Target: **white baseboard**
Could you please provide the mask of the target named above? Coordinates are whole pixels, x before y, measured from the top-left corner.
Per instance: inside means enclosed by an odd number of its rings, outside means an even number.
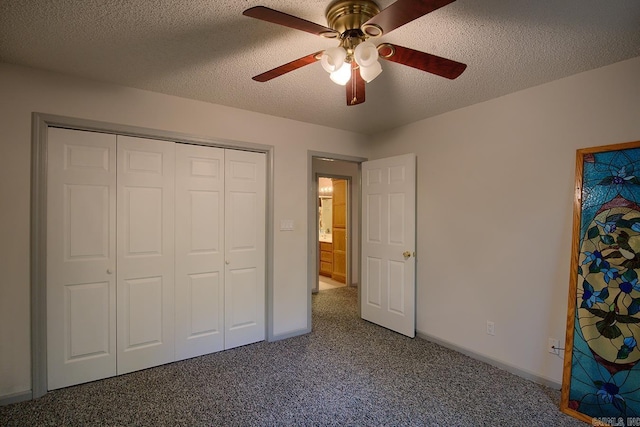
[[[305,329],[301,329],[270,336],[267,340],[269,342],[273,342],[282,340],[290,338],[307,334],[311,332],[311,329],[307,328],[303,328]]]
[[[561,384],[556,381],[543,377],[519,368],[491,358],[468,349],[429,335],[420,331],[416,331],[416,336],[418,337],[466,355],[472,358],[486,363],[506,371],[523,378],[534,382],[557,390],[561,390]]]
[[[32,400],[32,390],[21,392],[8,395],[0,397],[0,406],[3,406],[11,404],[25,401]]]

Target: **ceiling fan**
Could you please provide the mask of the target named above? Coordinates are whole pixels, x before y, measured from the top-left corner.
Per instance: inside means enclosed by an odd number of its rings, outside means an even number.
[[[347,105],[356,105],[365,102],[365,83],[374,79],[382,70],[378,58],[405,65],[450,79],[455,79],[465,70],[466,64],[423,52],[385,42],[375,46],[368,38],[377,38],[409,22],[451,3],[456,0],[398,0],[381,11],[378,5],[372,0],[336,0],[329,5],[325,13],[328,23],[328,27],[263,6],[252,7],[244,11],[243,15],[321,36],[327,38],[340,40],[339,46],[307,55],[253,77],[257,82],[265,82],[320,60],[324,69],[330,73],[331,80],[346,87],[346,95]]]

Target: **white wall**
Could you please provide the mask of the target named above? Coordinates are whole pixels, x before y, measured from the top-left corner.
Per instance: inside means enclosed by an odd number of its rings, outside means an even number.
[[[82,80],[51,73],[0,63],[0,380],[0,399],[31,390],[30,361],[30,288],[29,281],[31,112],[39,112],[223,139],[271,145],[275,146],[274,163],[274,315],[273,335],[286,335],[305,330],[307,326],[308,311],[307,258],[307,206],[299,200],[307,200],[307,150],[313,150],[360,157],[367,149],[362,136],[352,133],[200,102],[145,91]],[[294,232],[279,232],[280,219],[294,219]]]
[[[567,305],[574,184],[575,150],[579,148],[640,140],[640,57],[553,82],[412,124],[377,136],[371,159],[415,151],[418,157],[417,268],[417,328],[420,333],[532,376],[560,384],[562,376],[562,357],[549,354],[546,349],[548,336],[564,340]],[[486,320],[495,321],[496,336],[486,335]]]
[[[563,360],[546,352],[547,337],[564,338],[569,269],[575,149],[640,139],[640,57],[415,123],[376,137],[372,148],[356,134],[205,103],[112,85],[102,84],[0,63],[0,341],[0,398],[30,390],[29,236],[30,154],[31,112],[39,112],[275,146],[274,279],[274,335],[287,335],[306,328],[308,315],[306,274],[307,230],[307,190],[307,150],[373,158],[410,152],[418,153],[418,288],[417,327],[419,332],[540,377],[560,383]],[[294,232],[278,232],[281,219],[294,219]],[[492,338],[485,333],[485,320],[494,320],[497,334]]]

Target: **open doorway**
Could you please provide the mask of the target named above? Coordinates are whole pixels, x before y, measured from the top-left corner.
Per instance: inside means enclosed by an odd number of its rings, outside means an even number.
[[[317,180],[318,200],[318,214],[317,218],[318,228],[318,290],[323,291],[347,286],[347,273],[350,262],[349,251],[349,241],[350,231],[348,201],[349,179],[322,176],[318,176]]]
[[[308,201],[308,262],[309,310],[311,310],[311,295],[319,291],[320,265],[320,228],[319,213],[321,203],[319,178],[343,179],[346,184],[346,216],[344,220],[347,225],[345,231],[346,235],[345,260],[345,286],[357,287],[360,279],[360,267],[359,262],[360,244],[359,240],[360,230],[360,175],[361,163],[367,159],[363,158],[330,154],[310,151],[308,159],[309,171],[308,182],[309,186]],[[311,327],[311,311],[309,311],[309,327]]]
[[[318,218],[319,202],[318,176],[347,179],[347,220],[349,225],[347,229],[347,242],[348,246],[346,262],[346,286],[357,288],[358,299],[357,304],[358,313],[360,316],[360,252],[361,248],[360,239],[360,221],[361,209],[360,205],[361,179],[361,163],[368,159],[364,158],[320,152],[308,151],[308,226],[308,259],[307,270],[308,274],[307,329],[312,331],[312,297],[319,292],[319,222]]]

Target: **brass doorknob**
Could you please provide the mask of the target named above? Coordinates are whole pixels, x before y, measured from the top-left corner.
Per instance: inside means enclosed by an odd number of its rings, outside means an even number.
[[[407,251],[403,252],[403,255],[405,259],[407,259],[411,257],[411,253],[410,251]]]

